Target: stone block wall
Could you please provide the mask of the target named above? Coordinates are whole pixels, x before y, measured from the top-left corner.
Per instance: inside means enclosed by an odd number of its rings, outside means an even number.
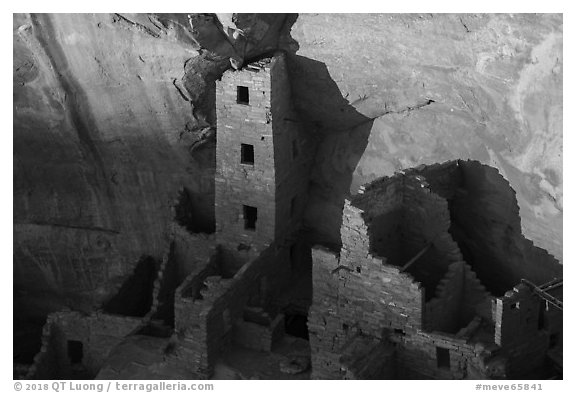
[[[415,334],[408,334],[399,337],[397,349],[398,369],[398,378],[403,379],[463,379],[467,374],[468,362],[474,362],[480,357],[488,356],[490,354],[476,349],[474,345],[467,344],[465,339],[459,339],[453,335],[434,333],[419,332]],[[438,349],[448,351],[448,364],[440,364],[438,358]]]
[[[284,54],[278,53],[271,58],[250,64],[238,71],[227,72],[217,84],[216,98],[217,118],[217,161],[215,194],[217,239],[226,249],[225,263],[233,273],[243,264],[257,257],[273,240],[279,244],[279,239],[286,239],[287,244],[292,241],[291,235],[299,229],[307,200],[310,168],[314,155],[315,143],[312,137],[304,131],[292,104],[289,77]],[[257,208],[256,229],[245,228],[244,205]],[[242,162],[242,143],[253,147],[253,163]],[[239,102],[238,87],[247,88],[249,102]]]
[[[476,274],[466,262],[463,267],[464,275],[464,288],[461,306],[461,324],[468,323],[465,321],[470,321],[477,315],[483,318],[484,320],[494,322],[492,318],[492,305],[494,301],[494,298],[478,278]]]
[[[344,349],[340,360],[344,374],[344,379],[356,379],[360,380],[381,379],[394,379],[396,375],[396,355],[394,347],[388,340],[383,341],[370,337],[359,335],[350,340],[346,345]]]
[[[424,329],[427,331],[440,331],[450,333],[455,333],[462,327],[461,314],[461,304],[464,292],[464,262],[457,262],[450,265],[446,274],[437,286],[434,298],[426,303],[424,317]],[[465,321],[464,326],[468,322],[470,321]]]
[[[382,260],[369,255],[359,260],[355,258],[348,259],[316,246],[312,251],[313,261],[313,282],[314,286],[313,301],[310,311],[308,323],[312,356],[313,378],[338,378],[342,376],[338,359],[342,347],[350,338],[359,333],[382,339],[385,329],[399,329],[405,331],[416,331],[422,327],[423,293],[421,286],[409,275],[401,273],[397,267],[384,264]]]
[[[175,243],[173,239],[168,245],[164,253],[161,264],[158,270],[157,276],[154,282],[152,306],[145,318],[148,320],[152,318],[163,320],[166,325],[174,326],[174,297],[175,291],[180,282],[178,268],[174,255]]]
[[[422,250],[427,249],[406,271],[423,284],[428,299],[432,298],[437,284],[445,274],[450,264],[464,260],[458,246],[449,233],[450,223],[450,214],[446,200],[432,192],[424,178],[411,174],[399,174],[389,178],[383,178],[364,187],[361,194],[353,198],[351,202],[345,202],[341,232],[342,246],[342,255],[346,257],[354,255],[354,259],[363,258],[368,252],[383,258],[387,264],[403,266]]]
[[[427,300],[432,297],[438,284],[451,264],[460,262],[464,260],[457,244],[449,233],[450,223],[450,214],[446,200],[432,192],[429,188],[427,183],[422,177],[406,175],[404,180],[402,229],[404,254],[406,261],[412,258],[421,250],[429,244],[432,246],[417,261],[406,270],[409,273],[425,287]]]
[[[55,351],[60,354],[66,354],[66,347],[68,340],[81,341],[83,349],[82,364],[90,375],[96,375],[115,346],[122,342],[125,337],[136,332],[145,325],[144,319],[140,318],[106,314],[99,312],[86,316],[76,312],[69,312],[65,311],[51,314],[47,323],[54,325],[57,337]],[[61,370],[67,371],[66,363],[60,362],[59,367],[65,366]]]
[[[538,330],[538,321],[540,301],[538,297],[524,284],[520,284],[500,298],[496,298],[496,305],[493,318],[496,324],[496,343],[504,348],[513,346],[533,336]]]
[[[33,364],[30,367],[24,379],[47,380],[68,378],[70,374],[70,362],[66,353],[66,341],[63,333],[56,323],[51,322],[53,317],[49,316],[46,324],[44,325],[42,333],[42,343],[40,351],[34,358]]]
[[[179,280],[178,285],[198,266],[206,264],[213,252],[216,243],[214,234],[191,234],[183,227],[176,223],[172,223],[170,229],[170,236],[174,244],[173,256],[177,267]]]
[[[253,68],[246,67],[241,70],[226,72],[216,86],[217,133],[215,189],[216,227],[217,240],[233,252],[237,251],[239,244],[250,246],[249,253],[237,253],[244,262],[258,255],[274,240],[275,228],[275,201],[276,195],[274,145],[271,106],[271,66],[269,62]],[[243,205],[257,207],[256,230],[249,230],[244,228]],[[253,145],[254,151],[254,165],[241,163],[241,144]],[[237,102],[237,86],[248,87],[249,103],[245,104]]]
[[[270,300],[279,294],[289,281],[290,276],[288,248],[276,248],[273,244],[257,258],[246,264],[231,278],[222,278],[217,254],[207,267],[196,273],[192,273],[176,291],[176,327],[183,349],[187,354],[186,361],[194,372],[206,378],[210,377],[217,359],[232,341],[235,322],[242,321],[245,307],[256,298],[265,309]]]
[[[233,342],[243,347],[260,351],[269,352],[272,350],[273,346],[284,334],[284,314],[278,314],[275,319],[263,324],[241,319],[235,322],[233,330]]]
[[[525,284],[519,284],[501,298],[497,298],[494,309],[494,318],[496,327],[495,336],[496,343],[501,346],[507,356],[506,373],[508,378],[517,378],[525,376],[541,367],[544,363],[549,343],[548,331],[541,326],[539,322],[541,301]]]

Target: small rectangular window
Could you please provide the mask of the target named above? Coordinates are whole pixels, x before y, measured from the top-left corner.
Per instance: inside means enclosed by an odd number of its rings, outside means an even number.
[[[237,103],[240,104],[245,105],[249,105],[249,91],[248,87],[242,86],[237,86]]]
[[[254,146],[249,144],[241,144],[241,163],[243,164],[254,165]]]
[[[258,208],[250,206],[244,205],[243,206],[244,228],[248,230],[255,230],[256,228],[257,214],[257,209]]]
[[[290,206],[290,218],[294,217],[294,216],[296,209],[296,197],[294,197],[291,199]]]
[[[297,140],[293,140],[292,143],[292,157],[293,159],[297,157],[299,153],[298,149],[298,145]]]
[[[450,354],[448,349],[439,347],[436,347],[437,367],[440,368],[450,368]]]

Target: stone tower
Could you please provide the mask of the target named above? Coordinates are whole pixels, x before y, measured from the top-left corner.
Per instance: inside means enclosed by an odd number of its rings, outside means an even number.
[[[272,57],[254,62],[237,71],[226,72],[216,86],[217,133],[215,194],[217,242],[223,246],[228,264],[237,268],[247,261],[257,256],[273,242],[277,244],[288,242],[291,234],[299,227],[307,196],[310,144],[301,130],[296,115],[292,109],[289,81],[284,53],[277,53]]]

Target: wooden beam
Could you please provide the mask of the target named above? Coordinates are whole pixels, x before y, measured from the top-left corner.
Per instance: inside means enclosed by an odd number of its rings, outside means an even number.
[[[549,294],[533,283],[525,279],[521,279],[521,282],[525,284],[531,288],[535,293],[536,294],[556,307],[561,310],[563,310],[563,302]]]
[[[420,251],[402,267],[400,270],[402,272],[404,271],[414,263],[426,252],[431,248],[432,244],[433,243],[429,243]]]

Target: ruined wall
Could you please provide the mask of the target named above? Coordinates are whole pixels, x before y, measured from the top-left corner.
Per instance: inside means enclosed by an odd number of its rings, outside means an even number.
[[[461,308],[460,312],[461,324],[465,324],[468,321],[472,320],[476,315],[481,316],[484,320],[493,322],[492,315],[492,303],[494,298],[479,279],[476,274],[467,263],[463,265],[464,281],[463,296],[461,300]]]
[[[373,337],[358,335],[349,341],[343,350],[342,356],[340,360],[342,368],[344,372],[343,379],[349,379],[368,380],[375,379],[379,380],[386,379],[394,379],[396,375],[396,353],[393,345],[388,341],[381,341]]]
[[[504,352],[507,356],[506,373],[508,378],[516,378],[527,377],[529,373],[541,368],[544,363],[549,343],[548,333],[544,328],[540,313],[541,301],[525,284],[519,284],[500,298],[497,298],[493,309],[493,317],[496,325],[495,338],[496,343],[502,347]]]
[[[247,348],[259,351],[269,352],[273,350],[273,345],[279,341],[284,334],[284,328],[285,320],[283,314],[279,314],[273,319],[268,315],[260,321],[250,320],[246,320],[246,313],[244,313],[244,317],[234,323],[232,341],[238,345]]]
[[[86,316],[76,312],[59,312],[50,315],[51,323],[55,324],[59,332],[61,332],[63,339],[58,341],[58,345],[65,345],[57,350],[66,353],[66,347],[67,341],[72,340],[81,342],[83,347],[82,365],[86,368],[86,370],[92,377],[96,375],[112,350],[127,336],[135,332],[144,325],[143,319],[139,318],[104,314],[99,312]]]
[[[453,219],[457,225],[453,232],[454,236],[464,249],[467,260],[486,286],[496,295],[502,295],[506,290],[519,283],[522,278],[528,279],[539,285],[562,275],[562,266],[553,257],[543,250],[535,247],[532,242],[522,236],[519,212],[515,192],[497,170],[474,161],[458,161],[464,177],[462,191],[456,194],[451,207]]]
[[[66,353],[66,340],[65,335],[56,323],[52,323],[52,318],[49,318],[42,331],[42,343],[40,351],[34,358],[33,363],[28,370],[25,379],[40,379],[45,380],[65,378],[69,376],[70,368],[70,362]]]
[[[400,273],[397,267],[384,264],[382,259],[365,254],[364,258],[356,258],[362,247],[361,243],[358,249],[348,249],[346,257],[337,255],[325,249],[317,247],[312,249],[313,263],[313,302],[310,310],[308,323],[312,356],[313,378],[340,378],[339,354],[345,342],[359,332],[382,339],[385,328],[413,331],[422,327],[423,297],[423,289],[407,274]],[[355,243],[345,243],[350,248]],[[347,205],[348,214],[353,214]],[[360,212],[355,211],[357,218]]]
[[[170,227],[170,236],[174,244],[173,256],[176,263],[179,277],[178,285],[193,271],[195,270],[197,266],[205,264],[209,259],[215,245],[215,236],[211,234],[205,234],[197,233],[191,234],[183,227],[173,222]]]
[[[461,322],[465,325],[470,321],[461,321],[461,305],[464,292],[464,262],[455,262],[449,266],[448,270],[436,288],[435,297],[426,303],[424,317],[424,329],[428,331],[440,331],[450,333],[456,333],[462,326]]]
[[[476,362],[479,356],[488,356],[482,352],[485,348],[475,348],[474,344],[468,344],[466,338],[458,338],[454,335],[418,332],[419,333],[401,336],[397,340],[398,378],[403,379],[463,379],[467,374],[468,363]],[[438,349],[447,351],[446,363],[439,362]]]
[[[166,248],[156,277],[153,286],[152,305],[148,313],[145,318],[150,319],[154,318],[162,320],[168,326],[174,326],[174,294],[181,280],[174,254],[175,242],[173,239]]]
[[[401,228],[403,236],[402,245],[404,252],[405,264],[427,245],[431,245],[427,252],[421,255],[416,262],[406,269],[406,272],[411,274],[426,288],[426,298],[430,299],[433,295],[436,287],[444,275],[450,264],[464,260],[458,246],[449,233],[450,223],[450,214],[446,200],[432,192],[425,180],[417,176],[405,175],[403,193],[403,212]]]
[[[176,292],[176,332],[184,337],[180,342],[189,354],[187,362],[200,376],[209,377],[212,373],[215,362],[224,349],[228,348],[233,338],[233,327],[235,322],[243,318],[245,306],[250,305],[255,301],[266,310],[270,300],[277,296],[289,281],[290,275],[288,248],[276,248],[272,246],[266,250],[257,258],[244,265],[232,278],[224,278],[219,265],[220,261],[217,254],[205,269],[197,273],[192,273]]]

